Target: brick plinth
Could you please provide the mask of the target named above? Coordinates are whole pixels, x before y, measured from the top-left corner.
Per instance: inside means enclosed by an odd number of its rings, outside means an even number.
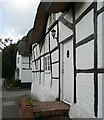
[[[37,120],[39,117],[39,120],[71,120],[66,116],[68,116],[68,112],[70,108],[70,106],[62,102],[53,101],[43,102],[33,102],[31,106],[27,101],[30,99],[26,98],[22,98],[20,102],[20,117],[23,118],[28,119],[32,119]],[[62,117],[65,116],[67,117]]]

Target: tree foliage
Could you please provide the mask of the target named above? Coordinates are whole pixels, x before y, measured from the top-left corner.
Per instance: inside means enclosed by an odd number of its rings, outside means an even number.
[[[10,45],[4,48],[2,52],[2,77],[6,79],[10,79],[14,74],[15,72],[15,68],[16,62],[15,64],[16,58],[16,48],[17,44],[10,44]]]

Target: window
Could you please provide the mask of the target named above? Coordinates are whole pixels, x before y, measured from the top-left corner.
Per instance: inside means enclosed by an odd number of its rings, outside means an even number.
[[[19,56],[17,62],[19,63]]]
[[[50,71],[50,57],[48,56],[44,58],[44,63],[45,71]]]
[[[49,24],[50,24],[56,20],[56,14],[51,14],[49,18]]]

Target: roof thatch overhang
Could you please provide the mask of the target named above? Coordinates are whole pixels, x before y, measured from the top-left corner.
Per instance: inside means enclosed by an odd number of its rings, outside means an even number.
[[[31,53],[31,48],[33,40],[33,29],[34,28],[30,29],[26,36],[25,43],[25,54],[27,54]]]
[[[69,8],[69,2],[40,2],[39,6],[38,7],[36,17],[34,23],[34,25],[32,31],[31,36],[32,37],[28,38],[28,33],[27,35],[25,45],[26,43],[26,48],[25,52],[27,53],[30,52],[30,48],[33,43],[38,43],[42,40],[44,39],[46,31],[46,27],[48,20],[49,15],[53,13],[63,12]]]
[[[24,36],[21,40],[17,47],[17,48],[19,55],[20,55],[24,56],[25,54],[25,46],[26,48],[25,44],[26,36]]]

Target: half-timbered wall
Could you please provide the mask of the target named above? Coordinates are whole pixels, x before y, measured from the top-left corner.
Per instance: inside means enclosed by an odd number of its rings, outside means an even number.
[[[57,20],[56,22],[50,30],[49,32],[48,29],[47,29],[45,38],[42,42],[41,44],[37,44],[33,45],[32,56],[33,56],[32,67],[33,65],[32,78],[32,95],[36,96],[39,100],[43,101],[48,100],[53,100],[57,99],[62,100],[62,73],[62,53],[61,48],[62,44],[71,39],[73,40],[73,56],[74,78],[74,83],[73,104],[75,103],[76,104],[81,108],[91,115],[89,116],[102,117],[102,86],[103,82],[102,80],[104,76],[103,74],[104,72],[104,66],[103,62],[104,56],[103,51],[104,53],[103,30],[104,32],[103,27],[104,15],[103,10],[104,12],[104,7],[103,3],[98,2],[94,2],[92,3],[89,2],[85,3],[74,3],[68,12],[62,13],[58,13],[56,18]],[[44,62],[44,58],[46,57],[49,56],[50,58],[50,69],[49,71],[45,71]],[[56,30],[56,34],[55,38],[52,37],[51,32],[52,28]],[[47,28],[50,28],[50,27],[47,22]],[[72,66],[68,66],[66,67],[70,67]],[[38,66],[38,68],[35,67]]]

